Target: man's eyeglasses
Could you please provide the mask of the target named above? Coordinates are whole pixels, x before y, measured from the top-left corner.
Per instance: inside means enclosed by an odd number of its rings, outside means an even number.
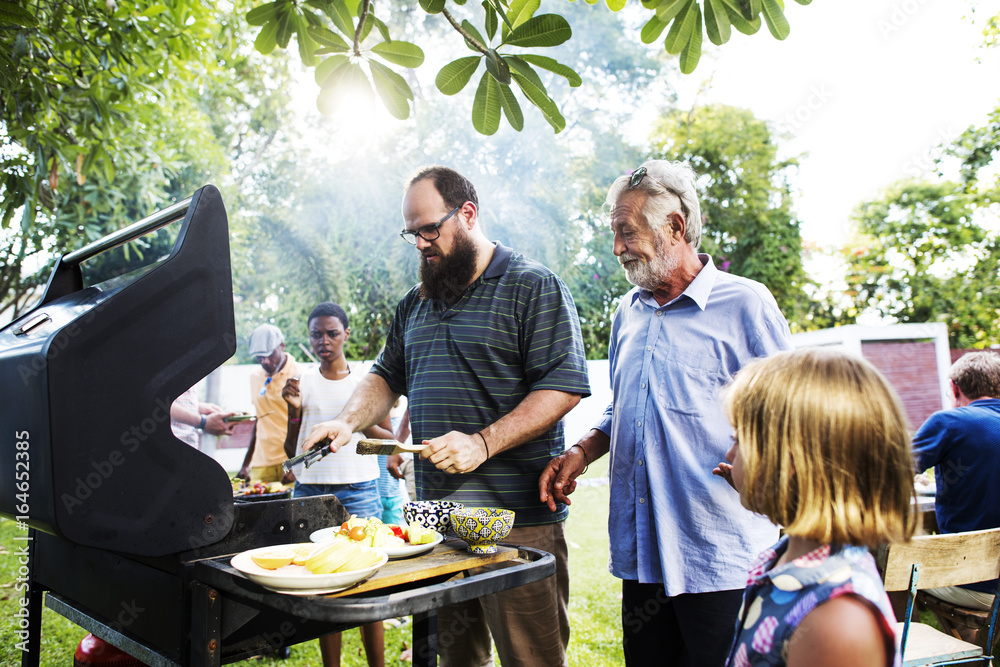
[[[461,209],[462,204],[453,209],[437,223],[424,226],[414,231],[404,230],[398,234],[408,243],[412,245],[416,245],[418,236],[424,240],[430,242],[438,239],[440,235],[440,226]]]

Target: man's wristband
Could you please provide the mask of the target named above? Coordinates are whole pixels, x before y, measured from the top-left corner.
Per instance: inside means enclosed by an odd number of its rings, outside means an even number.
[[[198,426],[197,427],[198,430],[202,430],[203,431],[206,425],[207,419],[207,415],[203,414],[202,414],[200,418],[200,421]]]
[[[487,443],[486,442],[485,438],[481,432],[477,432],[476,434],[479,435],[483,442],[485,450],[486,450],[486,458],[489,459],[490,455]]]

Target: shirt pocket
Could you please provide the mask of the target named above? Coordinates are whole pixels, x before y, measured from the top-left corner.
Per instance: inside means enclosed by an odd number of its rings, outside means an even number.
[[[719,391],[727,381],[727,375],[718,356],[708,353],[679,349],[672,352],[658,368],[660,376],[656,384],[656,397],[661,408],[678,413],[700,416],[705,416],[720,410],[715,404],[718,399]]]

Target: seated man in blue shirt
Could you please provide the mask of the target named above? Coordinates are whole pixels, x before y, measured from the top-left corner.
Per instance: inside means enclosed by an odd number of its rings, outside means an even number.
[[[935,511],[940,533],[966,532],[1000,527],[1000,487],[997,483],[996,472],[1000,467],[1000,353],[983,351],[964,354],[952,366],[949,373],[950,390],[955,404],[955,408],[937,412],[930,416],[914,436],[913,446],[918,472],[934,467],[936,488]],[[960,606],[989,611],[996,588],[996,580],[958,587],[932,589],[928,592],[944,600]]]
[[[736,490],[711,473],[733,442],[718,392],[750,360],[790,348],[790,331],[772,295],[762,284],[717,270],[709,256],[697,252],[701,237],[701,216],[693,172],[687,164],[653,160],[613,183],[607,197],[616,254],[634,288],[623,297],[613,319],[609,354],[613,401],[596,427],[564,453],[551,461],[539,481],[541,499],[554,511],[565,502],[584,466],[610,451],[610,570],[623,581],[623,640],[626,664],[722,667],[730,646],[750,562],[777,539],[777,529],[766,519],[743,508]]]

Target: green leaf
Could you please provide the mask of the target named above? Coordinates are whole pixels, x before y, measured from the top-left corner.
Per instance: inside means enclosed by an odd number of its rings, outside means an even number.
[[[493,7],[488,0],[483,0],[482,5],[485,15],[485,28],[490,41],[492,41],[495,36],[499,23],[496,10]]]
[[[750,21],[745,19],[736,3],[736,0],[722,0],[724,6],[727,14],[733,26],[739,31],[744,34],[751,35],[756,33],[760,29],[762,22],[759,16]]]
[[[385,23],[373,15],[369,13],[368,19],[371,20],[378,29],[384,41],[390,44],[392,41],[389,30]]]
[[[510,67],[512,77],[529,101],[541,111],[547,122],[558,132],[565,128],[565,120],[554,102],[548,95],[541,80],[528,63],[516,56],[507,56],[505,59]]]
[[[327,52],[346,52],[350,50],[350,45],[338,34],[329,29],[324,26],[310,26],[309,33],[313,40],[327,50]]]
[[[747,21],[751,21],[760,15],[760,7],[754,7],[752,0],[736,0],[738,9],[742,17]]]
[[[486,47],[490,44],[485,40],[472,23],[467,20],[463,20],[461,24],[462,28],[467,31],[470,35],[478,41],[482,47]],[[467,38],[464,42],[468,48],[474,51],[479,51],[479,49],[472,44]]]
[[[249,25],[258,26],[262,26],[276,16],[282,2],[277,0],[254,8],[249,11],[246,15],[246,19]],[[155,8],[143,12],[143,16],[149,17],[148,12]],[[162,11],[166,9],[163,5],[159,5]]]
[[[264,25],[254,42],[254,48],[259,52],[265,55],[271,54],[277,45],[278,20],[272,20]]]
[[[572,35],[571,27],[564,17],[554,14],[546,14],[534,17],[517,27],[505,38],[504,43],[514,46],[527,47],[550,47],[559,45],[570,39]]]
[[[776,0],[763,0],[763,16],[769,30],[774,37],[779,40],[784,40],[789,36],[790,32],[789,25],[781,7]]]
[[[515,29],[529,20],[540,7],[540,0],[513,0],[506,14],[507,21],[502,33],[503,39],[506,39],[511,30]]]
[[[512,29],[513,27],[507,15],[509,11],[509,3],[505,0],[484,0],[490,3],[494,10],[503,22],[507,30]]]
[[[371,31],[374,25],[372,21],[372,14],[370,13],[365,17],[365,21],[361,31],[359,42],[360,44],[367,38]]]
[[[474,98],[472,110],[472,123],[477,132],[487,136],[492,135],[498,130],[501,112],[499,84],[488,72],[484,72]]]
[[[658,7],[656,11],[656,17],[665,23],[669,23],[686,9],[693,0],[668,0]]]
[[[664,42],[665,49],[667,52],[675,55],[680,53],[690,41],[696,23],[700,14],[700,10],[697,3],[692,3],[684,13],[676,18],[667,35]]]
[[[444,9],[446,4],[446,0],[419,0],[421,8],[428,14],[436,14],[441,13]]]
[[[0,1],[0,23],[8,23],[20,26],[30,27],[34,27],[38,25],[37,19],[30,12],[14,2],[4,1]]]
[[[469,56],[452,61],[443,67],[438,73],[435,80],[436,87],[445,95],[454,95],[461,91],[468,83],[472,75],[476,71],[482,56]]]
[[[502,109],[509,124],[518,132],[522,131],[524,124],[523,113],[517,100],[510,86],[500,85],[500,91],[501,95],[500,100]]]
[[[352,18],[358,18],[359,14],[359,10],[360,0],[344,0],[345,5],[349,13]]]
[[[606,0],[607,5],[612,12],[617,12],[624,8],[626,4],[626,0]]]
[[[519,57],[523,60],[536,66],[566,78],[571,87],[579,87],[582,83],[582,78],[576,71],[569,67],[560,63],[554,59],[544,56],[533,54],[520,54]]]
[[[344,0],[331,0],[322,5],[323,10],[330,18],[335,27],[339,30],[353,43],[355,31],[353,18]]]
[[[344,69],[350,62],[349,56],[344,55],[335,55],[321,61],[314,70],[314,78],[316,82],[321,88],[332,87],[337,84],[344,73]]]
[[[640,33],[641,41],[645,44],[650,44],[656,41],[669,23],[660,20],[655,14],[645,23]]]
[[[319,46],[310,36],[308,21],[304,14],[296,12],[295,17],[297,32],[297,38],[299,54],[303,64],[309,67],[315,66],[317,62],[316,56],[314,55]]]
[[[487,72],[493,76],[498,82],[507,85],[511,84],[510,72],[508,66],[494,49],[488,49],[485,59]]]
[[[278,28],[276,36],[277,44],[283,49],[287,48],[293,29],[293,25],[294,21],[292,17],[292,11],[290,10],[281,13],[278,17]]]
[[[420,47],[409,42],[397,40],[392,42],[380,42],[372,47],[372,52],[389,62],[404,67],[411,68],[415,68],[421,65],[424,61],[424,53]]]
[[[412,91],[402,76],[376,61],[370,61],[369,63],[376,92],[388,111],[396,118],[402,120],[406,119],[410,114],[409,100],[413,99]]]
[[[702,17],[700,7],[695,3],[696,19],[696,24],[690,36],[690,40],[680,54],[680,62],[681,72],[685,74],[691,74],[695,69],[700,59],[702,39]]]
[[[725,7],[722,0],[705,0],[705,28],[710,40],[717,45],[725,44],[731,38],[731,23],[726,12]]]

